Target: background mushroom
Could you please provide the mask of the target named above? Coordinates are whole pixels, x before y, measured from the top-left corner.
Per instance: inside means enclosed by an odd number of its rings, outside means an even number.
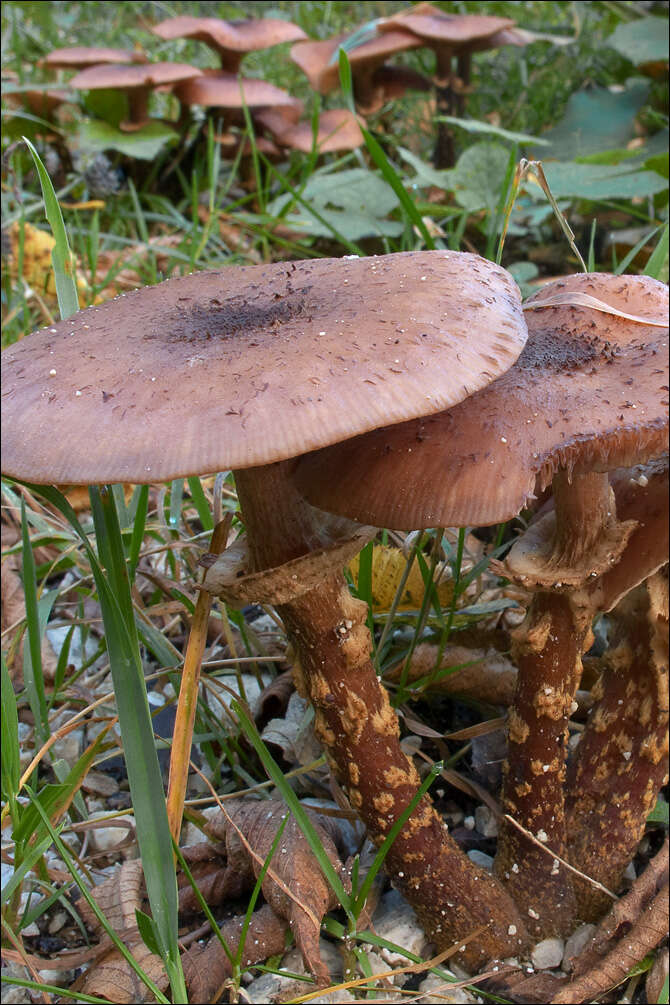
[[[317,507],[364,522],[399,528],[454,525],[487,525],[511,518],[551,482],[556,510],[537,523],[514,547],[502,572],[535,592],[526,620],[514,637],[513,654],[519,669],[517,695],[509,719],[509,752],[504,800],[507,812],[561,857],[567,854],[564,812],[565,735],[593,616],[599,608],[593,583],[619,561],[620,589],[630,590],[665,560],[663,554],[649,554],[650,566],[622,559],[635,523],[618,521],[606,470],[660,456],[667,448],[667,286],[646,277],[594,275],[571,276],[546,286],[529,304],[548,306],[528,311],[529,339],[516,365],[486,389],[444,413],[367,434],[300,459],[293,474],[299,490]],[[511,824],[501,828],[496,867],[519,903],[530,903],[538,935],[567,929],[572,923],[576,909],[569,875]],[[621,314],[650,319],[649,325]]]
[[[78,70],[103,64],[118,64],[147,63],[147,56],[139,49],[130,50],[115,48],[91,46],[75,46],[54,49],[41,60],[40,64],[51,69],[67,69]]]
[[[188,64],[160,62],[159,63],[135,65],[109,64],[92,66],[78,73],[68,82],[68,86],[79,90],[110,89],[117,89],[127,94],[129,106],[129,117],[127,122],[121,124],[121,128],[138,129],[149,120],[149,97],[152,90],[160,86],[170,85],[202,76],[202,71]]]
[[[518,291],[507,272],[476,256],[442,251],[401,254],[368,259],[318,260],[207,272],[170,280],[81,313],[3,352],[3,415],[8,431],[1,460],[6,474],[42,482],[151,481],[233,467],[248,540],[248,555],[240,569],[257,595],[274,597],[296,651],[298,683],[314,704],[316,726],[338,779],[379,844],[415,796],[420,779],[399,746],[398,723],[371,662],[366,605],[352,598],[342,574],[342,528],[308,506],[291,485],[283,458],[416,413],[446,408],[503,372],[517,358],[526,336]],[[524,943],[525,927],[513,904],[492,877],[472,864],[457,847],[427,798],[422,799],[386,857],[387,869],[414,905],[430,937],[444,947],[484,926],[463,953],[471,963],[516,950]],[[211,577],[231,558],[224,555],[210,570],[203,586],[212,593]],[[96,450],[91,452],[90,429],[96,428]]]
[[[218,18],[183,16],[177,16],[164,20],[150,29],[163,40],[192,39],[202,41],[217,53],[222,71],[234,74],[238,73],[243,56],[251,52],[306,38],[305,33],[294,23],[277,18],[252,19],[230,22]]]
[[[387,59],[401,52],[417,48],[422,43],[408,32],[396,30],[387,32],[348,50],[347,55],[351,66],[354,100],[362,114],[367,114],[379,108],[385,99],[386,76],[378,75]],[[339,87],[339,72],[338,49],[349,36],[340,35],[332,39],[323,41],[308,41],[296,43],[291,49],[291,58],[307,76],[311,85],[318,93],[325,94]],[[390,68],[385,68],[387,75]]]
[[[465,111],[465,98],[470,86],[472,53],[507,44],[526,45],[524,34],[516,32],[512,19],[476,14],[450,14],[427,3],[421,3],[379,22],[379,31],[395,33],[399,28],[413,33],[421,39],[421,44],[434,50],[436,56],[435,87],[437,115],[462,117]],[[452,167],[455,161],[452,131],[446,123],[438,122],[437,139],[433,158],[436,168]],[[456,58],[456,73],[452,66]]]

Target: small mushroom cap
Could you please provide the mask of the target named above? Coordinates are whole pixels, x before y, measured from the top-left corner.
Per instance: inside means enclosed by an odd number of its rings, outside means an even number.
[[[294,476],[299,489],[313,505],[364,523],[401,529],[435,526],[486,526],[511,518],[550,483],[557,469],[602,471],[643,462],[668,450],[668,332],[587,307],[562,305],[525,311],[530,337],[516,364],[493,383],[450,410],[367,434],[300,459]],[[558,294],[587,294],[623,312],[663,322],[668,315],[668,288],[649,277],[579,274],[548,284],[525,305],[544,302]]]
[[[55,49],[40,61],[40,64],[51,68],[80,69],[102,64],[129,64],[146,62],[145,54],[136,50],[130,50],[102,47],[75,46]]]
[[[424,3],[392,16],[379,24],[379,31],[395,31],[399,29],[412,32],[423,40],[424,44],[446,45],[455,49],[472,47],[474,43],[489,39],[497,33],[515,27],[515,22],[508,18],[480,15],[456,15],[448,14],[428,3]]]
[[[291,49],[290,57],[307,76],[312,87],[321,94],[325,94],[339,87],[339,60],[333,58],[338,48],[349,36],[343,34],[329,40],[297,42]],[[352,49],[347,53],[354,78],[363,69],[371,69],[382,64],[390,57],[400,52],[418,48],[421,44],[420,39],[408,32],[396,30],[385,32],[365,43]]]
[[[236,109],[246,106],[250,108],[282,105],[302,108],[302,103],[283,90],[263,80],[257,79],[242,79],[234,74],[219,72],[203,74],[192,80],[188,80],[176,87],[174,92],[181,104]]]
[[[287,123],[278,111],[273,108],[256,114],[257,120],[270,131],[282,146],[309,153],[315,144],[318,153],[351,150],[357,148],[363,143],[364,139],[357,117],[349,109],[331,109],[321,113],[315,142],[311,122]]]
[[[217,18],[205,17],[177,16],[159,23],[150,30],[163,39],[189,38],[201,41],[219,50],[226,50],[242,54],[271,47],[280,44],[307,38],[305,32],[293,23],[276,18],[253,19],[235,22],[228,22]]]
[[[87,90],[106,88],[150,88],[200,77],[203,72],[198,68],[187,64],[166,62],[126,65],[109,64],[92,66],[78,73],[68,82],[68,86],[76,89]]]
[[[2,352],[3,473],[41,483],[153,482],[190,474],[256,466],[288,458],[379,426],[448,407],[501,374],[517,358],[527,335],[517,286],[506,271],[475,255],[444,250],[363,258],[325,259],[226,269],[174,278],[88,309],[25,338]]]

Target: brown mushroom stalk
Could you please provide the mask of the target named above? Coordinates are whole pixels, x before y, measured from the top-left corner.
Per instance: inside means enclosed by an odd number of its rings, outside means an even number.
[[[321,581],[318,586],[276,607],[297,655],[295,673],[298,689],[315,707],[315,728],[342,789],[367,827],[370,838],[379,846],[415,796],[421,780],[400,746],[398,720],[371,661],[371,640],[366,625],[367,605],[351,597],[344,575],[337,570]],[[467,860],[426,796],[414,811],[385,858],[386,869],[414,907],[429,937],[440,947],[447,947],[481,926],[486,926],[481,936],[468,945],[461,957],[473,966],[494,957],[516,954],[526,946],[525,924],[513,902],[493,877]],[[314,526],[314,512],[296,492],[284,463],[236,472],[236,484],[247,533],[252,571],[279,567],[314,548],[313,536],[304,530]]]
[[[638,517],[629,509],[620,520],[604,471],[657,458],[667,452],[667,287],[646,277],[593,274],[567,277],[545,287],[532,301],[549,305],[528,313],[529,339],[517,363],[493,384],[445,412],[370,433],[301,458],[295,469],[295,483],[313,505],[361,521],[398,529],[426,526],[483,526],[510,519],[552,482],[556,488],[555,511],[539,518],[515,544],[500,572],[535,594],[525,621],[515,633],[514,651],[519,670],[515,702],[509,715],[510,747],[504,798],[509,814],[549,850],[546,855],[509,822],[502,826],[495,872],[509,886],[517,903],[532,910],[530,930],[539,935],[568,928],[575,905],[567,872],[554,858],[567,852],[564,807],[565,732],[581,671],[581,655],[588,648],[593,615],[609,608],[666,561],[654,554],[653,542],[635,539]]]
[[[622,876],[644,832],[646,820],[667,777],[668,732],[668,643],[667,574],[657,573],[623,600],[614,613],[615,627],[610,647],[603,659],[604,672],[593,693],[598,700],[570,768],[567,808],[570,859],[580,870],[612,890],[619,889]],[[598,918],[609,904],[595,886],[578,881],[575,886],[579,905],[579,917],[588,921]]]

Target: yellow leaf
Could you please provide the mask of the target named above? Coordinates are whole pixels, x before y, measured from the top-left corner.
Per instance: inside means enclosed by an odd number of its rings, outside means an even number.
[[[387,612],[391,606],[407,564],[408,559],[400,549],[374,544],[372,559],[372,605],[374,613]],[[417,560],[413,563],[398,605],[398,610],[415,610],[421,607],[425,591],[424,581]],[[451,603],[453,588],[448,570],[442,570],[435,579],[440,604],[443,608]],[[357,586],[359,567],[359,560],[358,556],[349,563],[349,569]]]

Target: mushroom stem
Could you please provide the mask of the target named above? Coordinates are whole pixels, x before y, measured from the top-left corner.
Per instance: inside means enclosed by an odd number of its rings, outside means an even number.
[[[149,119],[149,101],[150,87],[138,87],[127,89],[129,113],[129,123],[136,125],[144,124]]]
[[[501,824],[494,872],[505,884],[518,904],[527,904],[533,934],[541,937],[567,933],[575,916],[575,902],[570,874],[553,855],[565,858],[567,847],[563,797],[567,732],[574,697],[581,674],[581,652],[590,623],[578,618],[568,597],[543,591],[535,594],[525,620],[513,637],[513,658],[518,667],[517,685],[508,723],[508,756],[504,771],[503,809],[545,846],[547,853],[506,820]]]
[[[556,536],[554,558],[558,565],[573,566],[579,564],[592,549],[605,527],[616,519],[614,498],[606,472],[589,472],[570,475],[564,470],[559,470],[553,477],[552,488],[556,517]]]
[[[366,626],[367,606],[351,596],[342,573],[331,574],[314,589],[276,607],[298,658],[294,672],[299,690],[312,701],[315,711],[315,729],[339,783],[366,825],[371,839],[380,846],[395,822],[414,798],[421,780],[400,746],[398,721],[370,658],[371,642]],[[493,877],[476,867],[460,850],[426,796],[415,809],[385,858],[386,869],[415,909],[431,940],[443,949],[484,925],[485,929],[477,939],[469,943],[461,957],[473,966],[493,957],[517,954],[527,942],[525,926],[512,900]],[[246,527],[251,559],[257,570],[281,564],[310,551],[318,537],[319,511],[310,508],[288,481],[288,464],[283,463],[236,472],[238,492]]]
[[[628,595],[614,611],[616,622],[611,645],[603,660],[605,671],[593,691],[597,701],[568,772],[567,817],[571,863],[615,892],[644,830],[646,819],[667,776],[668,730],[668,638],[667,567],[665,575],[658,573]],[[596,919],[608,904],[605,896],[589,884],[578,882],[575,887],[581,919]]]

